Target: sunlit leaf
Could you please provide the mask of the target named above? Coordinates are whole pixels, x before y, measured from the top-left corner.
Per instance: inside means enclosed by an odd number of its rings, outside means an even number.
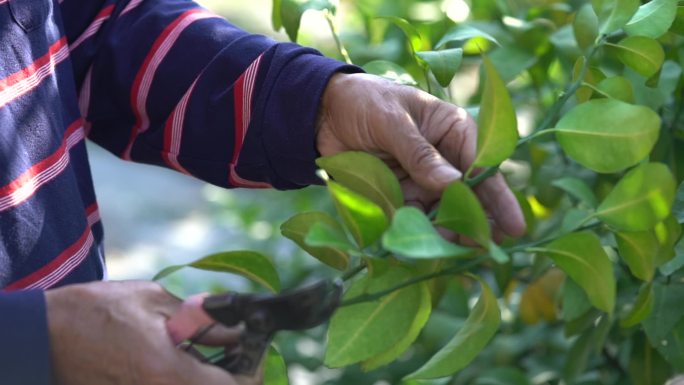
[[[406,351],[416,339],[427,322],[431,312],[431,298],[430,291],[426,283],[422,283],[417,285],[420,290],[421,296],[419,301],[419,305],[415,312],[415,317],[410,327],[398,342],[386,351],[360,363],[364,371],[370,371],[387,364],[393,361]]]
[[[675,257],[675,246],[682,234],[682,228],[673,215],[669,215],[664,221],[656,225],[652,231],[655,235],[658,242],[658,251],[655,260],[656,267],[659,267],[667,263]]]
[[[636,164],[648,155],[656,142],[660,131],[660,116],[647,107],[631,105],[614,99],[595,99],[576,106],[561,118],[556,127],[556,136],[559,143],[569,157],[586,167],[597,172],[610,173],[619,171]]]
[[[550,258],[578,284],[586,293],[591,303],[600,310],[611,313],[615,305],[616,287],[612,263],[603,249],[597,236],[590,232],[577,232],[561,237],[542,247],[532,248],[528,250],[541,253]]]
[[[653,308],[653,289],[651,284],[644,284],[640,289],[637,297],[629,312],[620,320],[620,326],[623,328],[628,328],[638,324],[649,316]]]
[[[332,196],[338,212],[344,221],[345,225],[361,248],[368,246],[377,241],[388,226],[388,220],[382,208],[363,196],[333,181],[328,181],[328,188]]]
[[[491,232],[488,219],[477,196],[464,182],[456,181],[449,185],[443,193],[436,219],[435,224],[446,228],[457,233],[464,235],[474,240],[484,247],[488,247],[491,237]]]
[[[271,16],[272,28],[276,31],[280,30],[283,26],[282,24],[281,13],[281,8],[282,0],[273,0],[272,3],[272,12]]]
[[[305,240],[312,226],[318,223],[321,223],[343,232],[341,225],[333,218],[329,215],[323,212],[309,212],[298,214],[292,217],[280,226],[282,235],[294,241],[297,245],[316,258],[327,265],[340,270],[347,269],[349,262],[349,255],[344,251],[336,248],[328,247],[316,247],[308,245]]]
[[[472,166],[496,166],[509,157],[515,149],[518,140],[517,121],[515,111],[507,89],[490,60],[485,56],[483,60],[486,77],[479,117],[479,124],[477,140],[477,154]]]
[[[491,35],[471,25],[459,25],[449,30],[435,45],[435,49],[440,49],[451,42],[460,45],[473,38],[478,37],[483,38],[497,45],[500,45],[498,41]]]
[[[640,4],[640,0],[614,0],[610,6],[610,12],[606,18],[600,20],[602,21],[600,29],[600,34],[609,34],[623,27],[633,16],[637,11]]]
[[[340,367],[367,360],[371,358],[386,352],[399,344],[412,329],[417,316],[423,316],[424,308],[425,287],[420,285],[411,285],[393,292],[376,301],[368,302],[342,307],[332,317],[328,331],[328,343],[325,358],[325,364],[329,367]],[[393,287],[412,278],[413,274],[405,268],[395,267],[376,278],[366,277],[354,283],[344,295],[344,299],[350,299],[366,293],[371,294]]]
[[[402,190],[397,178],[387,165],[378,158],[365,152],[349,151],[326,157],[317,158],[316,164],[334,178],[335,182],[359,194],[380,206],[390,218],[393,214],[395,209],[401,207],[404,202]]]
[[[421,36],[417,29],[410,23],[406,20],[402,18],[393,16],[382,16],[377,18],[379,19],[387,20],[401,29],[407,38],[414,53],[420,51],[423,45],[423,41]]]
[[[432,357],[429,361],[416,371],[408,375],[406,379],[426,379],[450,376],[462,369],[472,361],[485,347],[497,331],[501,320],[501,316],[497,301],[491,290],[481,279],[480,284],[482,288],[482,293],[477,303],[471,312],[466,322],[451,341]]]
[[[263,385],[288,385],[289,383],[287,367],[283,358],[277,350],[271,346],[268,351],[263,364]]]
[[[464,256],[471,252],[470,248],[463,247],[447,241],[437,232],[425,214],[416,208],[407,206],[402,208],[397,211],[390,227],[382,238],[382,243],[384,248],[390,251],[403,256],[413,258],[435,258]]]
[[[621,231],[639,231],[652,229],[658,223],[663,220],[669,215],[675,192],[675,181],[669,169],[662,163],[647,163],[638,166],[629,171],[618,183],[597,209],[596,216],[605,223]]]
[[[368,73],[380,76],[399,84],[414,86],[418,84],[412,76],[402,67],[396,63],[384,60],[374,60],[363,65],[363,69]]]
[[[573,25],[573,31],[578,44],[581,49],[585,50],[593,45],[598,35],[598,29],[599,23],[598,18],[591,5],[587,3],[582,6],[577,12],[574,18]]]
[[[629,103],[634,103],[635,98],[632,83],[627,79],[621,76],[612,76],[599,82],[596,86],[599,91],[607,97],[617,99]]]
[[[659,42],[651,38],[640,36],[631,36],[623,39],[616,45],[610,45],[618,49],[618,57],[623,63],[645,77],[649,78],[658,72],[663,64],[665,58],[665,54],[663,48]]]
[[[634,276],[648,282],[652,281],[655,270],[655,261],[659,248],[659,244],[653,231],[640,231],[638,232],[619,232],[615,233],[619,251],[622,258],[626,263]]]
[[[415,53],[421,60],[425,62],[437,81],[442,87],[446,87],[450,84],[458,69],[460,68],[463,56],[463,49],[459,48],[455,48],[436,51],[419,51]]]
[[[590,207],[596,207],[597,203],[596,197],[590,187],[581,179],[574,177],[565,177],[553,181],[552,185],[563,190],[571,196]]]
[[[167,276],[184,267],[192,267],[202,270],[231,273],[245,277],[273,292],[280,292],[280,280],[277,272],[273,264],[269,258],[257,252],[244,250],[242,251],[232,251],[214,254],[207,256],[185,265],[170,266],[163,270],[154,277],[154,280],[158,280]]]
[[[677,6],[678,0],[651,0],[648,3],[641,5],[636,13],[624,28],[628,35],[635,35],[644,36],[656,39],[666,33],[675,19],[677,12]]]

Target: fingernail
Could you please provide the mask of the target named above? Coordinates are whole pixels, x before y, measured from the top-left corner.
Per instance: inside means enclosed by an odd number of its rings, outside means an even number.
[[[462,173],[452,167],[443,166],[437,168],[433,171],[432,176],[438,183],[443,184],[449,183],[462,177]]]

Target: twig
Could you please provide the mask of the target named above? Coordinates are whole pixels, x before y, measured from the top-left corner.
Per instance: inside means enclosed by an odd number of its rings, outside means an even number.
[[[323,12],[326,20],[328,24],[340,55],[342,56],[347,64],[353,64],[348,52],[341,41],[339,34],[335,25],[335,22],[332,13],[327,9]]]

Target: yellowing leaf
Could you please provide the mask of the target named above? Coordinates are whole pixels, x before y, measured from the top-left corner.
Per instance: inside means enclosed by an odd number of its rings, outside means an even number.
[[[477,143],[477,154],[472,167],[485,166],[496,166],[509,157],[515,149],[518,141],[517,120],[515,110],[505,85],[491,61],[485,56],[483,60],[486,76],[479,117],[479,123]]]
[[[521,320],[528,324],[535,324],[541,321],[553,321],[557,318],[556,307],[556,298],[565,277],[564,273],[557,269],[552,269],[526,287],[522,294],[519,307],[520,315]]]

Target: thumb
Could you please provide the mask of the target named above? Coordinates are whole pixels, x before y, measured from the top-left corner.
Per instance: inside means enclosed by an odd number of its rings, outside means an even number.
[[[462,173],[443,157],[436,148],[432,145],[420,134],[415,127],[411,129],[416,133],[409,138],[401,138],[401,135],[394,135],[392,141],[393,155],[416,183],[422,187],[429,190],[439,192],[445,189],[448,184],[462,177]]]

